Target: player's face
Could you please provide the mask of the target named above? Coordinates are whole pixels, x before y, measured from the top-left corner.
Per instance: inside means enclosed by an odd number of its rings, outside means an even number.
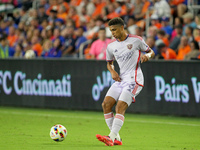
[[[111,25],[113,26],[109,26],[109,28],[114,38],[119,39],[121,39],[122,36],[123,26],[117,25]]]

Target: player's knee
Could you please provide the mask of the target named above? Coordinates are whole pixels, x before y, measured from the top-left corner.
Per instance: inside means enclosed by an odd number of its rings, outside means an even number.
[[[103,102],[102,105],[102,107],[104,111],[104,113],[111,112],[112,110],[112,108],[116,102],[114,98],[108,97],[106,97]]]
[[[104,111],[108,110],[112,109],[111,108],[110,104],[104,101],[102,104],[102,107]]]
[[[103,101],[102,106],[103,109],[106,109],[107,105],[105,101]]]

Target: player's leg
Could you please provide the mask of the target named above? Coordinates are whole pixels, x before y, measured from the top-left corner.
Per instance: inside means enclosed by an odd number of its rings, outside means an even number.
[[[122,126],[123,126],[124,120],[125,111],[126,111],[129,105],[125,102],[120,100],[119,100],[116,107],[116,113],[115,117],[113,121],[112,129],[109,135],[109,136],[113,141],[114,143],[114,141],[117,137],[118,134]],[[119,139],[117,139],[117,140],[121,140]]]
[[[109,89],[102,104],[102,106],[104,114],[105,121],[110,130],[111,130],[114,117],[114,115],[112,111],[112,109],[118,99],[120,95],[122,90],[119,86],[119,83],[117,82],[115,82]]]
[[[112,111],[112,107],[115,105],[116,101],[113,97],[109,96],[106,96],[102,104],[102,106],[104,114],[105,121],[110,130],[111,131],[114,118],[114,115]],[[114,144],[112,140],[111,141],[110,137],[106,136],[104,136],[97,134],[96,136],[98,140],[104,143],[108,146],[113,146]]]
[[[131,104],[135,98],[140,92],[142,89],[142,87],[137,85],[138,84],[132,84],[131,86],[129,85],[125,87],[124,88],[119,98],[119,100],[116,107],[116,113],[115,117],[113,121],[113,124],[112,129],[109,135],[111,139],[112,140],[114,141],[122,126],[123,126],[124,120],[124,116],[127,109]]]
[[[102,104],[102,109],[103,107],[105,121],[111,132],[112,128],[112,126],[114,118],[114,113],[113,115],[112,109],[116,102],[117,101],[113,98],[109,96],[106,96],[103,103]],[[121,139],[119,133],[118,133],[116,137],[116,140],[114,141],[114,145],[122,145]]]
[[[112,107],[115,105],[116,101],[113,97],[109,96],[106,96],[102,104],[102,106],[104,114],[106,114],[112,112]]]
[[[107,125],[110,130],[112,129],[112,124],[114,119],[114,115],[112,111],[113,106],[115,105],[116,101],[115,99],[109,96],[106,96],[102,104],[102,106],[104,114],[105,121]]]
[[[116,100],[119,98],[119,94],[120,96],[122,90],[121,89],[121,88],[117,85],[120,84],[115,82],[110,88],[108,91],[102,104],[102,106],[104,114],[105,121],[110,130],[111,131],[114,118],[114,113],[113,115],[112,109],[116,102]],[[108,136],[102,136],[98,134],[96,136],[99,141],[103,142],[107,145],[110,145],[111,146],[115,144],[110,139]],[[118,137],[120,137],[119,135],[118,133]]]

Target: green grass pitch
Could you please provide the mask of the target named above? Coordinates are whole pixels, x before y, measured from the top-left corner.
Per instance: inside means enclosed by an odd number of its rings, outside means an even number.
[[[132,114],[126,114],[125,118],[125,122],[120,132],[122,138],[123,144],[122,146],[118,146],[108,147],[97,140],[95,136],[96,134],[107,135],[109,131],[105,123],[102,112],[84,111],[75,111],[43,109],[23,108],[0,107],[0,123],[1,127],[0,138],[0,149],[3,150],[109,150],[113,149],[118,150],[200,150],[200,118],[177,117],[152,115]],[[56,142],[51,139],[49,135],[51,126],[58,123],[63,125],[68,129],[68,134],[66,138],[63,142]]]

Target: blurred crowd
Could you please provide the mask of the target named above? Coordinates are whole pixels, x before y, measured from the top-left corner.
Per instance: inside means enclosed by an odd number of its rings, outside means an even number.
[[[15,58],[30,58],[34,57],[53,58],[57,57],[68,58],[101,59],[106,59],[106,47],[113,37],[112,36],[107,24],[109,20],[115,17],[121,17],[125,22],[125,28],[128,34],[140,35],[154,51],[156,55],[154,59],[162,59],[169,60],[173,59],[178,60],[195,60],[200,59],[200,11],[193,11],[190,9],[188,4],[190,0],[0,0],[0,58],[14,57]],[[198,1],[194,1],[195,6],[199,6]]]

